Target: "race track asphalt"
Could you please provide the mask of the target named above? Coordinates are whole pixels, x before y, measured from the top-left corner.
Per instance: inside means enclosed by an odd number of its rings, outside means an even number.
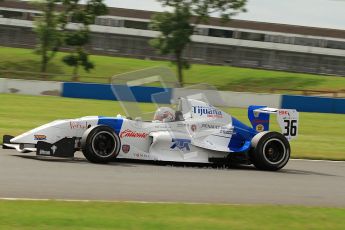
[[[284,204],[345,207],[345,162],[291,160],[285,168],[278,172],[259,171],[251,167],[239,167],[228,169],[219,169],[207,167],[187,166],[189,167],[129,162],[116,162],[106,165],[99,165],[88,163],[79,152],[74,160],[66,159],[38,158],[32,154],[20,154],[13,150],[4,150],[0,149],[0,198],[66,199],[89,200],[133,201],[166,202],[211,203],[250,204]]]

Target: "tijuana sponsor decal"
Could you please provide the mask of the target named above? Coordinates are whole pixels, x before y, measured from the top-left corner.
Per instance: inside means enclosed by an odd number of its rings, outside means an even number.
[[[222,111],[219,110],[211,106],[193,106],[193,113],[198,115],[201,116],[206,116],[212,118],[223,118],[223,116]]]
[[[127,129],[123,131],[120,134],[120,138],[126,138],[124,137],[131,138],[143,138],[143,139],[147,137],[150,134],[143,132],[139,132],[133,131],[129,129]]]

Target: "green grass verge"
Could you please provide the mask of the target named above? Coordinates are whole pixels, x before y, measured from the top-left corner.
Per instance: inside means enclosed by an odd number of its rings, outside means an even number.
[[[339,208],[306,207],[286,206],[236,205],[215,205],[169,204],[149,204],[112,202],[75,202],[41,201],[0,201],[0,229],[7,229],[116,229],[213,229],[211,230],[220,229],[295,229],[345,229],[345,209]]]
[[[185,71],[185,82],[190,84],[201,83],[208,83],[217,87],[222,90],[247,91],[266,92],[272,88],[286,88],[298,90],[310,89],[311,90],[338,90],[345,89],[345,77],[339,77],[325,76],[306,74],[292,73],[277,71],[271,71],[254,69],[223,66],[215,66],[194,64],[190,70]],[[97,67],[89,73],[82,71],[80,81],[84,81],[108,83],[111,76],[118,74],[150,67],[159,66],[166,66],[175,71],[174,67],[170,62],[162,61],[154,61],[128,58],[124,58],[92,55],[91,59]],[[27,49],[0,47],[0,70],[9,70],[38,72],[40,68],[39,58],[32,49]],[[72,69],[62,63],[62,57],[66,54],[62,53],[58,53],[48,67],[48,72],[58,75],[50,78],[50,80],[60,80],[58,81],[70,80],[71,77],[63,75],[72,73]],[[29,78],[38,77],[28,74],[10,74],[8,75],[0,73],[0,77],[14,77]]]
[[[73,118],[90,115],[96,115],[115,116],[119,113],[124,114],[122,109],[119,103],[114,101],[89,100],[64,98],[47,96],[28,96],[20,95],[0,94],[0,136],[7,134],[17,135],[38,126],[56,119]],[[344,140],[345,120],[345,115],[333,114],[311,113],[300,113],[300,131],[298,139],[291,142],[292,148],[292,157],[297,158],[325,159],[338,160],[345,160],[345,144]],[[229,108],[225,110],[242,121],[248,124],[247,113],[246,109]],[[154,111],[155,107],[153,104],[147,104],[141,103],[141,109],[146,112]],[[274,117],[272,120],[272,129],[278,130]]]

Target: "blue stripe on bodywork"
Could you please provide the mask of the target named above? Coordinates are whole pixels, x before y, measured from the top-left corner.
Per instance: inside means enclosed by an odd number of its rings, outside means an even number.
[[[123,119],[121,118],[104,117],[102,117],[100,116],[98,120],[98,125],[105,125],[110,127],[113,128],[116,134],[119,134],[122,127],[123,121]]]
[[[234,132],[230,140],[228,147],[231,151],[236,152],[242,152],[247,151],[250,147],[251,141],[252,139],[258,132],[252,128],[244,124],[238,120],[236,118],[232,117],[232,124],[234,128]]]

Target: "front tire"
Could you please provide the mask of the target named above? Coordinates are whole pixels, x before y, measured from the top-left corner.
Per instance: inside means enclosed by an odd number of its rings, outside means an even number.
[[[93,163],[107,163],[115,159],[119,153],[121,144],[119,136],[115,133],[113,129],[107,126],[103,125],[91,127],[85,131],[81,140],[81,148],[84,155],[87,160]]]
[[[252,162],[256,168],[263,170],[276,171],[284,167],[288,163],[290,156],[290,145],[287,139],[281,133],[275,132],[261,132],[255,136],[252,140],[252,148],[250,153],[250,157]]]

